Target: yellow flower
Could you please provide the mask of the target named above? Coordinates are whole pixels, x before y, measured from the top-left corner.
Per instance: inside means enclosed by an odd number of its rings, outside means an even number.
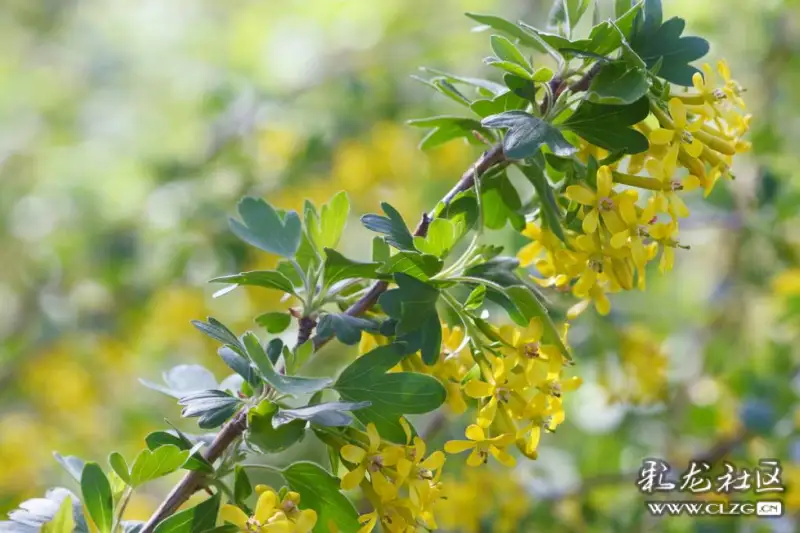
[[[375,510],[371,512],[366,514],[360,515],[358,520],[361,525],[357,533],[371,533],[377,523],[378,519],[378,512]]]
[[[503,449],[514,442],[515,438],[514,434],[502,434],[491,438],[487,438],[483,428],[475,424],[471,424],[466,430],[465,434],[468,440],[456,440],[445,442],[445,452],[453,454],[460,453],[467,450],[473,450],[467,460],[469,466],[478,466],[487,462],[489,455],[492,455],[497,461],[506,466],[514,466],[515,462],[514,458]]]
[[[502,357],[487,356],[492,366],[490,374],[484,369],[486,381],[474,379],[466,383],[464,390],[467,396],[477,399],[489,398],[488,402],[480,409],[477,419],[477,424],[482,427],[487,428],[491,425],[495,418],[497,410],[498,402],[507,403],[514,401],[518,404],[524,404],[523,400],[515,393],[521,384],[519,379],[514,383],[511,366],[507,365]]]
[[[717,66],[718,71],[724,82],[724,85],[722,89],[729,100],[741,109],[745,109],[745,104],[740,95],[743,89],[736,81],[732,80],[730,70],[725,59],[718,61]]]
[[[692,133],[697,132],[702,126],[702,121],[689,121],[687,117],[687,109],[684,103],[678,98],[672,98],[668,104],[669,109],[672,120],[671,128],[660,127],[652,131],[649,136],[649,141],[655,145],[665,145],[674,143],[675,140],[680,141],[676,145],[682,144],[687,153],[692,157],[698,157],[701,153],[703,149],[703,144]]]
[[[285,513],[278,508],[278,496],[272,489],[263,491],[259,496],[253,516],[249,517],[237,506],[229,504],[223,505],[220,511],[220,519],[223,523],[228,522],[237,526],[240,531],[248,533],[290,533],[294,532],[293,525],[288,519]],[[312,510],[313,516],[316,523],[316,513]]]
[[[659,201],[658,208],[669,213],[674,218],[684,218],[689,216],[689,210],[675,190],[685,189],[690,190],[696,188],[699,184],[699,178],[691,176],[685,179],[683,184],[672,179],[676,169],[679,149],[677,145],[673,145],[662,160],[649,159],[646,164],[647,171],[652,177],[658,179],[662,184],[662,190],[656,192],[656,197]]]
[[[294,525],[293,533],[308,533],[315,527],[317,520],[317,513],[312,509],[299,510],[300,496],[298,492],[289,491],[284,497],[279,506],[279,508]]]
[[[386,501],[396,496],[397,488],[389,481],[381,471],[383,467],[395,465],[400,455],[395,448],[380,449],[381,443],[381,438],[374,424],[370,423],[367,427],[367,436],[369,443],[367,449],[350,444],[343,446],[340,451],[341,457],[346,461],[357,466],[341,479],[341,487],[345,490],[351,490],[359,485],[369,471],[370,481],[376,492]]]
[[[625,230],[615,234],[611,239],[610,244],[615,248],[620,248],[629,242],[633,260],[640,272],[641,277],[647,261],[647,256],[643,240],[647,235],[647,226],[652,223],[656,215],[655,202],[649,201],[646,207],[638,215],[634,198],[626,195],[620,201],[620,216],[627,226]]]
[[[600,218],[612,232],[622,225],[615,211],[617,206],[616,195],[612,189],[613,181],[611,169],[607,166],[601,166],[597,172],[597,191],[592,190],[584,185],[572,185],[567,188],[565,193],[568,198],[590,208],[583,218],[582,227],[586,234],[592,234],[597,230]]]

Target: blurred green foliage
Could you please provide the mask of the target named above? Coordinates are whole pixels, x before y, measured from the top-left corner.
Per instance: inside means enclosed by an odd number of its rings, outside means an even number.
[[[51,457],[52,449],[100,461],[113,448],[130,457],[147,433],[178,417],[178,406],[143,389],[136,377],[156,380],[161,370],[177,363],[200,362],[224,377],[228,373],[214,355],[213,344],[192,329],[188,321],[212,315],[235,328],[254,327],[249,317],[283,308],[270,291],[241,290],[217,300],[206,280],[222,274],[271,265],[229,233],[226,220],[243,194],[267,197],[274,206],[299,209],[306,197],[320,204],[339,190],[348,190],[356,215],[376,211],[386,198],[410,221],[446,191],[475,157],[476,147],[454,142],[425,153],[416,149],[422,135],[403,123],[411,118],[452,113],[457,106],[410,78],[422,64],[467,76],[489,71],[474,59],[490,53],[484,36],[464,31],[475,25],[462,11],[491,12],[535,22],[547,16],[549,1],[424,0],[177,1],[6,0],[0,8],[0,233],[0,503],[1,511],[68,479]],[[686,18],[690,29],[711,41],[711,60],[725,56],[742,86],[753,117],[753,151],[736,163],[737,180],[715,190],[709,206],[697,202],[683,232],[691,250],[680,252],[674,273],[650,277],[647,292],[616,296],[610,318],[586,312],[570,330],[585,384],[568,407],[568,423],[542,447],[539,461],[523,467],[517,483],[527,490],[503,502],[495,531],[529,531],[527,523],[562,531],[631,530],[648,522],[629,473],[637,471],[644,456],[662,456],[678,465],[734,438],[732,458],[747,465],[769,456],[785,461],[789,507],[800,509],[799,387],[800,247],[796,108],[800,105],[800,3],[794,0],[706,2],[674,0],[665,9]],[[352,257],[368,259],[367,232],[351,223],[341,245]],[[667,531],[733,531],[734,521],[702,526],[678,519],[655,526]],[[149,497],[136,498],[129,509],[130,518],[146,518],[167,486],[155,484]],[[317,363],[320,375],[347,355],[343,348],[327,350]],[[463,478],[461,511],[487,480]],[[520,245],[518,237],[497,231],[497,244]],[[600,1],[602,14],[613,13],[613,1]]]

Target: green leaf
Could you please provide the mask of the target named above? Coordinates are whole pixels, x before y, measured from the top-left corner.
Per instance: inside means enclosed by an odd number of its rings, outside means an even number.
[[[263,400],[259,405],[248,412],[248,428],[246,432],[246,439],[248,443],[256,447],[265,453],[274,453],[284,450],[301,440],[305,433],[306,422],[302,420],[297,420],[281,425],[276,428],[273,424],[273,418],[279,410],[277,405],[267,400]]]
[[[429,224],[427,233],[425,237],[414,237],[414,244],[417,249],[424,253],[433,255],[439,257],[443,257],[447,256],[457,241],[458,236],[455,224],[449,220],[444,218],[436,218]]]
[[[422,414],[438,408],[444,401],[446,393],[441,383],[433,377],[421,374],[408,372],[399,372],[385,373],[403,359],[407,352],[405,347],[396,343],[377,348],[360,357],[345,369],[338,378],[334,387],[344,400],[355,402],[372,401],[372,412],[376,410],[396,414]]]
[[[219,510],[220,502],[220,494],[217,493],[194,507],[180,511],[158,524],[154,530],[154,533],[203,533],[214,528]]]
[[[471,110],[479,116],[484,117],[501,113],[508,110],[517,110],[525,108],[528,103],[531,99],[535,99],[535,88],[532,81],[519,78],[507,73],[504,77],[507,81],[509,79],[520,80],[517,84],[508,91],[492,99],[482,99],[474,101],[471,105]]]
[[[463,105],[470,106],[470,100],[465,96],[454,86],[450,82],[443,78],[439,78],[431,80],[430,85],[446,96],[450,98],[454,101]]]
[[[83,469],[80,483],[83,502],[90,517],[100,533],[111,533],[113,519],[113,497],[109,481],[98,464],[94,462],[87,462]]]
[[[237,464],[234,468],[234,500],[237,505],[244,506],[247,499],[253,492],[253,487],[247,475],[246,470]]]
[[[422,67],[420,70],[440,76],[452,84],[460,83],[483,90],[495,95],[499,95],[506,91],[506,88],[502,85],[492,81],[480,78],[466,77],[452,74],[439,70],[427,67]]]
[[[563,0],[566,8],[565,13],[566,11],[567,23],[570,31],[574,31],[574,30],[582,17],[591,4],[591,0]]]
[[[398,273],[394,276],[398,287],[384,293],[379,299],[379,303],[389,316],[398,320],[397,330],[398,334],[407,333],[416,329],[422,320],[422,316],[435,311],[435,305],[439,296],[439,291],[434,287],[406,274]]]
[[[490,229],[503,229],[508,221],[517,230],[522,230],[525,225],[524,216],[518,212],[522,206],[519,194],[505,172],[491,179],[484,180],[481,193],[484,211],[484,225]]]
[[[484,59],[484,64],[495,67],[521,78],[525,79],[532,80],[532,73],[516,63],[510,61],[506,61],[493,57],[488,57]]]
[[[342,191],[332,197],[329,202],[322,207],[319,223],[311,232],[310,230],[312,240],[318,249],[331,248],[335,248],[338,244],[346,224],[350,209],[349,199],[346,192]]]
[[[217,390],[207,390],[188,395],[180,399],[178,403],[184,407],[181,413],[183,417],[199,417],[198,422],[199,427],[207,429],[219,427],[237,411],[241,405],[241,400],[234,397],[225,391]]]
[[[41,529],[41,533],[71,533],[75,528],[75,521],[73,517],[73,506],[71,497],[67,496],[62,502],[57,511],[52,519],[44,524]]]
[[[362,224],[368,229],[377,233],[384,234],[387,243],[396,248],[402,250],[413,250],[413,238],[401,215],[387,202],[382,202],[381,206],[387,217],[373,214],[364,215],[361,219]]]
[[[166,445],[172,445],[177,447],[182,450],[186,450],[192,452],[190,456],[182,467],[188,470],[197,470],[203,472],[210,473],[214,473],[214,467],[208,462],[185,435],[177,431],[177,435],[164,431],[156,431],[149,434],[144,438],[148,449],[152,451]]]
[[[486,292],[486,288],[484,285],[480,285],[473,289],[464,303],[464,309],[469,311],[473,311],[481,307],[483,304]]]
[[[165,386],[142,379],[139,380],[141,384],[149,388],[178,399],[190,393],[216,388],[218,385],[217,381],[213,374],[207,369],[197,364],[185,364],[178,365],[163,373],[162,378],[166,385]],[[197,323],[205,325],[202,321]]]
[[[428,254],[423,254],[413,251],[401,251],[390,257],[389,260],[378,269],[378,273],[385,274],[395,274],[400,273],[408,275],[420,280],[426,281],[442,270],[443,264],[442,260],[434,255]]]
[[[86,462],[75,456],[63,456],[57,452],[53,452],[53,455],[56,460],[77,482],[80,482],[83,468]]]
[[[326,471],[318,465],[310,462],[296,462],[285,469],[282,474],[291,489],[300,495],[301,507],[313,509],[317,512],[318,519],[313,530],[316,533],[328,533],[329,529],[328,523],[333,522],[341,533],[354,533],[359,529],[358,514],[352,503],[339,489],[339,479]]]
[[[350,279],[375,279],[377,270],[380,265],[379,263],[365,263],[352,260],[344,256],[338,252],[326,247],[325,272],[325,282],[329,286],[339,281]]]
[[[616,105],[632,104],[647,94],[649,87],[649,79],[642,70],[630,67],[624,62],[606,63],[592,81],[587,94],[587,99],[594,103]]]
[[[649,104],[647,98],[643,98],[629,105],[604,105],[583,101],[578,108],[561,126],[574,132],[591,143],[611,151],[620,151],[630,154],[640,153],[649,149],[648,139],[642,134],[629,127],[645,119],[649,113]]]
[[[290,314],[283,312],[268,312],[260,315],[255,318],[255,322],[266,329],[268,333],[275,334],[281,333],[287,329],[291,323],[292,318]]]
[[[481,123],[487,127],[508,129],[503,141],[504,152],[509,159],[524,159],[532,156],[539,151],[541,145],[546,144],[554,154],[561,156],[570,156],[578,150],[568,142],[554,126],[524,111],[509,111],[484,118]]]
[[[277,413],[273,416],[272,423],[275,428],[282,426],[295,420],[304,420],[316,424],[324,426],[334,427],[349,426],[353,419],[347,412],[363,409],[370,406],[372,402],[366,401],[361,402],[334,402],[322,403],[300,408],[290,409],[279,409]]]
[[[480,122],[474,119],[454,116],[438,116],[422,119],[418,119],[410,120],[406,123],[413,126],[425,128],[433,128],[423,139],[418,147],[422,150],[428,150],[457,138],[465,138],[471,142],[475,140],[473,134],[475,130],[487,136],[492,137],[491,132],[480,124]]]
[[[522,67],[524,71],[530,73],[532,68],[530,63],[526,58],[512,42],[505,37],[498,35],[492,35],[490,39],[491,47],[496,56],[501,60],[514,63]]]
[[[535,49],[542,52],[545,52],[539,41],[528,32],[519,26],[507,20],[497,16],[485,14],[473,13],[466,13],[466,16],[478,22],[501,32],[509,36],[519,40],[521,44]]]
[[[391,250],[385,240],[377,236],[373,238],[372,245],[372,262],[382,263],[388,260],[391,254]]]
[[[309,394],[325,388],[331,384],[332,380],[325,378],[309,378],[297,376],[287,376],[279,374],[274,368],[273,363],[267,355],[257,337],[253,333],[247,332],[243,338],[247,352],[250,358],[259,370],[263,378],[274,388],[279,392],[285,394]]]
[[[234,351],[229,344],[218,348],[218,354],[225,363],[230,368],[238,374],[253,387],[260,387],[261,381],[257,373],[248,360]]]
[[[237,274],[222,276],[211,279],[208,283],[226,283],[236,285],[245,285],[256,286],[278,290],[290,294],[295,294],[294,288],[290,280],[283,274],[277,271],[251,271]]]
[[[196,328],[211,338],[225,345],[230,345],[243,355],[244,349],[238,338],[225,326],[220,322],[212,317],[207,317],[208,323],[196,320],[190,321]]]
[[[251,197],[245,197],[238,203],[238,209],[242,222],[230,218],[230,227],[235,235],[249,244],[267,252],[289,258],[294,257],[299,245],[302,231],[300,219],[297,213],[293,211],[287,212],[283,217],[270,205],[262,199]]]
[[[684,19],[675,17],[663,23],[656,31],[644,30],[636,34],[632,47],[645,62],[649,69],[661,60],[658,76],[670,82],[687,87],[692,86],[692,78],[695,72],[701,72],[689,63],[705,56],[709,51],[709,43],[704,39],[694,36],[682,36],[686,23]]]
[[[164,445],[152,451],[148,449],[141,451],[137,456],[130,470],[129,483],[132,487],[137,487],[147,482],[164,476],[177,470],[183,466],[189,457],[189,450],[182,450],[176,446],[172,445]]]
[[[540,213],[545,227],[551,231],[563,242],[569,246],[566,236],[563,230],[561,212],[550,184],[547,180],[542,166],[534,162],[532,165],[519,167],[529,182],[533,185],[540,202]]]
[[[319,321],[317,328],[317,332],[321,337],[326,338],[334,336],[341,342],[347,345],[356,345],[361,339],[361,332],[365,330],[370,331],[377,331],[379,324],[370,320],[341,313],[339,314],[325,314]]]
[[[130,485],[131,483],[130,472],[127,463],[122,455],[118,452],[112,452],[109,456],[108,461],[111,468],[126,484]]]

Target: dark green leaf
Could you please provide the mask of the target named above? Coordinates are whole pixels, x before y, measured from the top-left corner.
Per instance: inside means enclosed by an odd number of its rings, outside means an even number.
[[[238,285],[247,285],[275,289],[290,294],[294,294],[294,289],[290,280],[283,274],[277,271],[251,271],[232,275],[228,275],[214,278],[209,281],[211,283],[226,283]]]
[[[331,380],[326,378],[309,378],[297,376],[287,376],[280,374],[276,371],[270,358],[264,350],[258,338],[253,334],[249,332],[244,336],[247,353],[258,369],[265,380],[278,391],[284,394],[309,394],[325,388],[331,384]]]
[[[320,320],[317,326],[317,332],[321,337],[326,338],[334,336],[341,342],[347,345],[355,345],[361,340],[361,331],[377,331],[379,324],[373,321],[366,319],[352,316],[343,314],[326,314]]]
[[[113,497],[109,481],[98,464],[93,462],[87,462],[83,468],[80,485],[83,498],[83,502],[90,517],[100,533],[110,533],[113,521]]]
[[[344,256],[338,252],[326,247],[325,272],[325,282],[329,286],[339,281],[350,279],[375,279],[377,270],[380,265],[377,263],[365,263],[352,260]]]
[[[526,177],[534,187],[540,202],[541,216],[545,227],[551,231],[564,243],[568,244],[562,225],[562,220],[560,208],[557,202],[551,186],[546,177],[542,167],[535,163],[528,166],[521,166],[520,168]]]
[[[491,179],[484,180],[482,184],[482,196],[484,212],[483,222],[488,229],[503,229],[508,221],[518,231],[523,229],[525,225],[525,218],[519,211],[522,206],[519,194],[505,172]]]
[[[242,240],[267,252],[272,253],[288,258],[293,258],[299,245],[302,231],[300,219],[297,213],[293,211],[287,212],[283,217],[270,205],[262,199],[251,197],[245,197],[239,202],[238,209],[242,222],[232,219],[230,221],[231,230]]]
[[[108,461],[111,468],[126,484],[131,484],[130,472],[126,461],[120,453],[116,452],[112,452],[109,456]]]
[[[223,344],[231,345],[235,349],[242,354],[244,353],[244,349],[238,338],[225,326],[220,322],[212,317],[207,317],[208,323],[196,320],[191,322],[196,328],[207,335]]]
[[[302,439],[305,432],[306,420],[294,420],[275,429],[273,422],[273,418],[278,411],[278,405],[264,399],[259,405],[248,412],[248,428],[246,434],[247,442],[265,453],[274,453],[284,450]]]
[[[550,124],[524,111],[508,111],[503,113],[487,117],[482,120],[482,124],[487,127],[508,129],[503,142],[504,152],[509,159],[523,159],[533,156],[540,148],[542,144],[546,144],[556,155],[568,157],[578,150],[568,142],[558,130]]]
[[[257,387],[262,383],[258,374],[247,359],[233,350],[229,345],[218,348],[218,354],[228,367],[238,374],[253,387]]]
[[[295,420],[304,420],[318,425],[335,427],[340,426],[348,426],[352,421],[352,417],[347,412],[352,411],[356,411],[370,406],[372,402],[366,401],[354,403],[352,402],[331,402],[312,405],[306,407],[291,409],[279,409],[277,413],[273,416],[272,423],[275,428],[279,427]]]
[[[390,257],[388,261],[379,268],[378,272],[384,274],[395,274],[402,273],[423,281],[427,281],[431,277],[441,271],[443,264],[442,260],[433,255],[420,253],[412,251],[401,251]]]
[[[195,393],[186,396],[180,399],[178,403],[184,407],[181,413],[183,417],[199,417],[198,423],[201,428],[208,429],[220,426],[237,411],[241,404],[241,400],[224,391],[216,390],[209,390]]]
[[[586,98],[593,103],[617,105],[632,104],[647,94],[649,87],[648,78],[643,71],[629,66],[624,62],[606,63],[592,81]]]
[[[355,402],[371,401],[373,410],[382,410],[388,413],[405,414],[419,414],[429,412],[439,407],[444,401],[446,394],[445,389],[438,380],[427,375],[405,372],[385,373],[403,359],[407,353],[405,346],[394,344],[380,347],[360,357],[343,371],[334,386],[344,400]]]
[[[255,318],[255,322],[266,329],[268,333],[277,334],[283,332],[289,327],[292,318],[290,314],[283,312],[268,312],[260,315]]]
[[[245,469],[240,466],[242,465],[236,465],[234,469],[234,500],[237,505],[244,506],[247,499],[253,492],[253,488]]]
[[[375,262],[382,263],[388,260],[390,256],[391,252],[389,247],[385,240],[377,236],[373,238],[372,245],[372,261]]]
[[[377,233],[384,234],[387,243],[396,248],[402,250],[413,250],[413,238],[400,214],[388,203],[382,201],[381,206],[387,217],[373,214],[364,215],[361,219],[363,225],[368,229]]]
[[[154,533],[204,533],[214,528],[216,522],[220,504],[220,495],[217,493],[195,506],[178,512],[170,517],[159,523],[154,530]]]
[[[318,519],[313,531],[317,533],[329,533],[329,523],[333,522],[341,533],[354,533],[359,529],[358,514],[354,506],[339,489],[339,479],[333,476],[316,464],[309,462],[297,462],[286,468],[282,474],[291,489],[300,494],[301,507],[313,509],[317,512]]]
[[[574,132],[591,143],[611,151],[622,151],[629,154],[639,153],[647,150],[649,146],[647,138],[642,134],[629,127],[647,118],[649,111],[648,98],[644,97],[630,105],[604,105],[583,101],[576,111],[561,126]]]

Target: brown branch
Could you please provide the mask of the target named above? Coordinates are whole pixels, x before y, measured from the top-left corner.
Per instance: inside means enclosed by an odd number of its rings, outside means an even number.
[[[192,494],[203,487],[204,473],[197,471],[189,471],[173,489],[143,527],[139,533],[152,533],[157,524],[177,511],[179,507],[185,503]],[[210,445],[204,456],[208,462],[212,463],[221,457],[225,450],[242,435],[247,425],[247,410],[243,409],[236,414],[220,431]]]
[[[480,157],[462,176],[456,184],[442,199],[440,203],[447,205],[460,193],[468,190],[474,186],[476,173],[479,177],[495,166],[506,161],[502,147],[499,143],[483,153]],[[379,298],[388,288],[388,282],[384,281],[375,282],[367,293],[347,309],[344,313],[350,316],[359,316],[374,306]],[[430,222],[436,217],[434,211],[424,214],[412,235],[424,237],[427,233]],[[314,340],[315,351],[325,345],[332,338],[316,336]]]
[[[204,474],[197,471],[190,471],[184,477],[172,490],[167,497],[143,527],[140,533],[152,533],[157,524],[171,515],[188,500],[192,494],[203,487]],[[442,198],[442,203],[449,204],[456,195],[471,188],[474,184],[476,173],[479,177],[492,167],[505,161],[505,157],[501,145],[497,145],[482,154],[472,167],[464,173],[458,183]],[[247,409],[243,409],[222,428],[213,441],[204,456],[211,463],[220,458],[224,451],[242,435],[247,426]],[[359,316],[375,305],[381,294],[387,290],[389,282],[377,281],[363,297],[346,310],[346,315]],[[298,334],[298,344],[305,342],[316,324],[309,317],[302,317],[300,321],[300,330]],[[430,222],[434,218],[434,214],[425,213],[414,232],[414,236],[425,236]],[[331,339],[315,337],[313,341],[317,350]]]

